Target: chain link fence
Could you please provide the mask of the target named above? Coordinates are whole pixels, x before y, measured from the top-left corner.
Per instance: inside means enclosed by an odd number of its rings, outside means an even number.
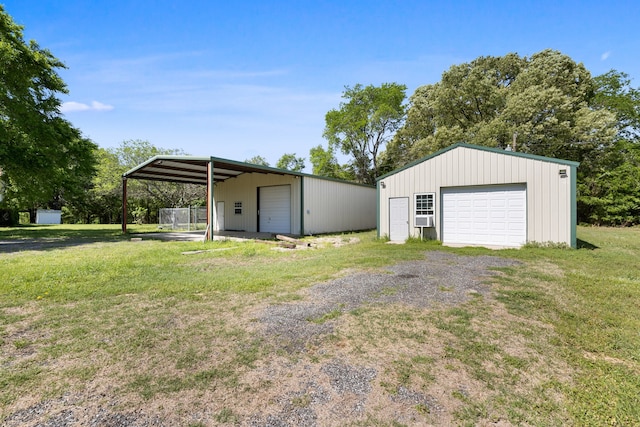
[[[175,208],[163,208],[159,209],[159,227],[163,229],[182,230],[202,230],[206,229],[207,215],[206,207],[198,206],[197,207]]]

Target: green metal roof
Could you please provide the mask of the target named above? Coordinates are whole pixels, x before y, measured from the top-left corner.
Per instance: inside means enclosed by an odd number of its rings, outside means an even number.
[[[236,177],[244,173],[264,173],[284,175],[298,175],[300,173],[257,165],[212,157],[201,157],[161,155],[154,157],[123,174],[123,178],[189,183],[207,185],[207,165],[212,161],[214,166],[213,171],[215,181],[224,181],[230,178]]]
[[[214,181],[219,182],[236,177],[244,173],[255,173],[310,177],[325,180],[348,183],[354,185],[374,188],[374,186],[298,172],[225,159],[213,157],[205,157],[162,155],[158,155],[124,173],[123,178],[187,183],[207,185],[207,165],[213,161],[213,169]]]

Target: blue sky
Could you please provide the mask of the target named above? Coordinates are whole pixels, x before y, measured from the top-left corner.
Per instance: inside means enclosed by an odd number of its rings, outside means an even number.
[[[70,92],[62,98],[66,118],[102,148],[116,147],[124,140],[141,139],[163,148],[179,148],[192,155],[221,157],[241,161],[260,154],[273,165],[284,152],[308,158],[310,148],[327,142],[322,138],[325,112],[339,106],[344,85],[394,83],[406,84],[409,97],[418,86],[438,82],[442,73],[451,66],[487,55],[500,56],[514,51],[525,57],[547,48],[556,49],[585,64],[594,76],[615,68],[631,75],[635,87],[640,86],[639,1],[412,1],[291,1],[109,0],[0,0],[14,21],[24,26],[25,40],[35,39],[69,67],[60,72]]]

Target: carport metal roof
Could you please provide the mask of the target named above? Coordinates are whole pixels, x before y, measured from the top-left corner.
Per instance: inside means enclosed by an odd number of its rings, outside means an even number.
[[[236,177],[244,173],[257,173],[287,175],[294,175],[299,176],[304,174],[290,171],[213,157],[203,157],[158,155],[123,174],[123,179],[136,179],[174,182],[207,185],[208,164],[213,164],[213,182],[219,182]]]

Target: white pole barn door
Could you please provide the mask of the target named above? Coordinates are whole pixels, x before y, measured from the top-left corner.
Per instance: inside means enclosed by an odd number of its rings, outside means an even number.
[[[285,233],[286,234],[291,233],[291,185],[281,185],[277,186],[259,187],[259,232]]]
[[[391,241],[405,241],[409,236],[409,197],[401,197],[399,198],[389,198],[389,237]]]
[[[225,229],[225,202],[223,201],[219,201],[216,205],[216,215],[215,230],[218,231],[224,231]]]
[[[500,247],[519,247],[526,243],[527,218],[526,211],[526,186],[521,184],[449,188],[442,189],[442,240],[444,244],[489,246]]]

